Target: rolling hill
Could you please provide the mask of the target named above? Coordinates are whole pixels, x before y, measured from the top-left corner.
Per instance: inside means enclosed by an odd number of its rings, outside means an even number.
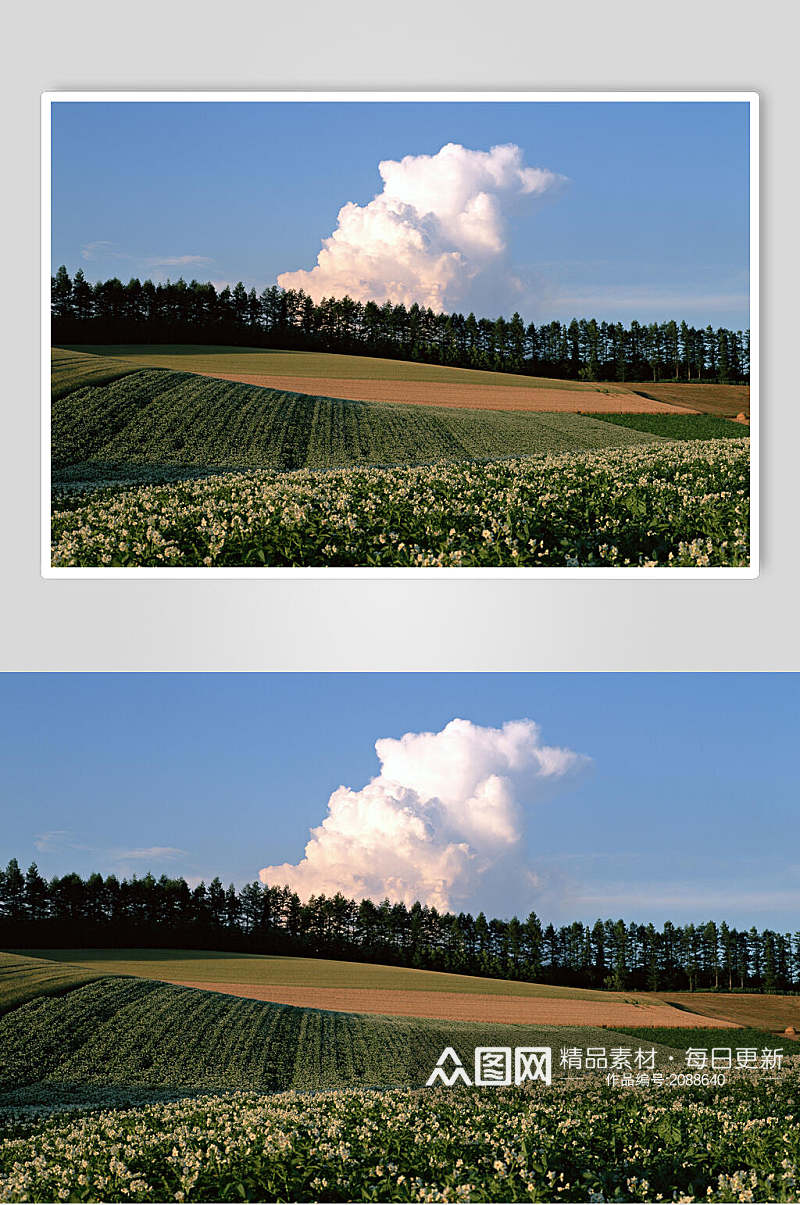
[[[535,1025],[724,1027],[733,1023],[712,1012],[694,1013],[689,1003],[674,1007],[665,998],[641,992],[612,992],[340,960],[165,949],[75,950],[35,950],[27,953],[99,975],[128,975],[250,999],[323,1010],[484,1023],[490,1022]]]
[[[90,345],[58,349],[58,380],[68,372],[67,357],[81,357],[85,371],[118,375],[126,365],[129,370],[145,367],[164,368],[294,392],[353,400],[482,409],[545,412],[680,414],[703,413],[731,418],[750,411],[749,385],[722,385],[711,382],[593,382],[544,377],[354,355],[222,346],[182,345]],[[89,368],[92,356],[109,366]]]
[[[87,966],[76,965],[68,960],[45,960],[35,957],[0,952],[0,1014],[36,998],[62,994],[81,984],[95,980],[103,976],[107,972]]]
[[[112,1092],[115,1102],[203,1092],[309,1090],[349,1086],[423,1086],[445,1047],[452,1046],[469,1067],[476,1046],[561,1046],[626,1044],[626,1039],[612,1030],[596,1027],[506,1025],[492,1021],[469,1024],[446,1020],[371,1015],[287,1006],[116,974],[80,983],[80,968],[61,962],[75,978],[71,989],[53,998],[43,986],[52,964],[42,963],[42,994],[7,1011],[0,1019],[0,1104],[83,1101]],[[30,980],[34,959],[16,959],[17,974]],[[673,1048],[657,1042],[651,1044],[665,1063]],[[0,958],[13,969],[7,955]]]
[[[306,379],[310,384],[319,379],[401,381],[431,384],[453,384],[575,391],[590,394],[599,388],[607,392],[628,392],[627,387],[620,385],[602,385],[552,378],[465,368],[375,357],[321,352],[293,351],[214,345],[74,345],[59,350],[59,354],[89,355],[137,367],[157,367],[209,375],[224,373],[264,376],[288,376]]]
[[[635,446],[659,441],[658,435],[617,426],[575,413],[524,413],[363,402],[285,392],[160,368],[144,368],[99,385],[75,379],[74,388],[55,397],[52,404],[52,463],[56,481],[187,476],[228,470],[326,468],[360,465],[408,465]]]

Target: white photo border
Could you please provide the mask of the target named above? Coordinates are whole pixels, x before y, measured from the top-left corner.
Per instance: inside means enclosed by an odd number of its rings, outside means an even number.
[[[278,579],[513,579],[709,579],[758,578],[760,567],[759,521],[759,93],[753,90],[665,91],[345,91],[333,90],[229,91],[45,91],[41,99],[41,576],[46,579],[85,578],[122,579],[218,579],[247,578]],[[233,568],[193,567],[54,567],[51,563],[51,463],[50,326],[52,187],[51,105],[61,102],[86,103],[263,103],[296,102],[312,103],[483,102],[488,103],[617,102],[746,103],[749,108],[750,158],[749,216],[750,286],[750,564],[744,567],[678,567],[674,568],[588,567],[296,567]]]

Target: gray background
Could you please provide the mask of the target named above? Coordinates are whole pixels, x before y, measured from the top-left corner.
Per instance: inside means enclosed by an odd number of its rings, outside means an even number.
[[[686,1],[660,7],[636,2],[481,4],[466,0],[399,4],[306,2],[298,4],[155,0],[119,7],[100,0],[15,6],[2,75],[5,184],[1,196],[7,288],[2,291],[2,331],[12,333],[3,351],[2,565],[0,670],[172,669],[408,669],[651,670],[800,669],[797,629],[798,545],[798,310],[797,14],[788,4]],[[39,573],[39,95],[47,89],[308,88],[366,89],[756,89],[761,93],[762,175],[761,577],[743,581],[197,581],[41,580]]]

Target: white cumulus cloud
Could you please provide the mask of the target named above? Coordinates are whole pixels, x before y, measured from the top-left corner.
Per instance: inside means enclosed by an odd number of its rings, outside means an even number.
[[[339,210],[337,228],[324,242],[315,267],[279,274],[277,283],[287,289],[302,289],[318,302],[324,297],[350,296],[354,300],[417,304],[439,311],[462,305],[473,282],[505,266],[506,234],[509,212],[522,200],[530,200],[555,188],[564,178],[549,170],[525,166],[521,149],[513,144],[492,147],[487,153],[450,142],[433,155],[407,155],[401,161],[385,160],[378,165],[384,189],[364,206],[349,202]],[[522,286],[507,269],[505,273],[511,293]]]
[[[311,834],[300,863],[268,866],[259,871],[262,882],[277,886],[288,885],[304,899],[319,893],[411,903],[417,900],[443,910],[464,903],[497,867],[512,865],[532,882],[521,861],[527,806],[541,797],[545,785],[579,769],[588,759],[570,750],[542,744],[539,726],[530,720],[511,721],[498,728],[483,727],[455,718],[438,733],[408,733],[399,739],[385,738],[375,742],[381,772],[359,791],[341,785],[329,798],[327,815]]]

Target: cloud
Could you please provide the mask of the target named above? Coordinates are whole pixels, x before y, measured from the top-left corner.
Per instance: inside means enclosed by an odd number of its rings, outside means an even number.
[[[181,256],[148,257],[143,261],[147,266],[154,267],[162,267],[192,265],[209,265],[215,262],[212,257],[197,255],[183,255]]]
[[[66,849],[86,850],[90,848],[74,841],[74,834],[67,830],[50,830],[43,833],[36,834],[34,838],[34,846],[38,852],[56,852]]]
[[[119,861],[139,860],[143,861],[147,860],[158,861],[170,860],[187,855],[187,851],[174,847],[152,846],[151,847],[128,849],[115,852],[115,858]]]
[[[590,286],[555,295],[555,299],[560,306],[572,306],[576,312],[608,311],[615,308],[619,312],[650,310],[667,313],[680,314],[688,310],[732,310],[749,306],[749,293],[745,291],[707,293],[689,288],[669,290],[657,290],[645,285],[623,286]]]
[[[474,281],[502,271],[510,294],[519,293],[523,285],[506,269],[506,229],[512,209],[556,188],[565,179],[549,170],[525,166],[521,149],[515,145],[494,146],[490,151],[471,150],[450,142],[433,155],[408,155],[399,161],[387,160],[378,163],[384,189],[363,207],[350,201],[339,210],[337,228],[323,243],[315,268],[279,274],[278,283],[286,289],[304,289],[315,301],[330,296],[428,306],[436,310],[451,309],[464,302]]]
[[[147,269],[188,266],[192,265],[207,266],[215,262],[212,257],[194,254],[174,255],[138,255],[122,249],[113,241],[98,240],[84,245],[81,250],[81,255],[84,261],[91,262],[105,258],[123,260]]]
[[[374,745],[381,764],[381,772],[359,791],[341,785],[329,798],[327,815],[311,835],[300,863],[268,866],[259,871],[262,882],[277,886],[287,884],[302,897],[340,892],[348,898],[401,901],[409,905],[417,900],[443,910],[463,903],[501,867],[508,872],[512,863],[517,879],[528,887],[536,881],[521,861],[527,806],[542,796],[547,785],[586,765],[588,759],[569,750],[542,744],[538,725],[529,720],[511,721],[498,730],[455,718],[441,732],[408,733],[399,739],[383,738]]]
[[[112,251],[115,244],[111,242],[102,240],[98,240],[84,245],[81,250],[81,256],[86,261],[92,261],[103,256],[120,254]]]
[[[34,836],[34,845],[37,851],[44,853],[58,853],[68,850],[79,851],[98,857],[105,863],[110,863],[118,866],[133,862],[148,862],[171,861],[188,855],[188,851],[174,847],[154,845],[149,847],[139,847],[126,849],[112,848],[105,848],[85,843],[77,839],[77,835],[68,830],[50,830]]]

